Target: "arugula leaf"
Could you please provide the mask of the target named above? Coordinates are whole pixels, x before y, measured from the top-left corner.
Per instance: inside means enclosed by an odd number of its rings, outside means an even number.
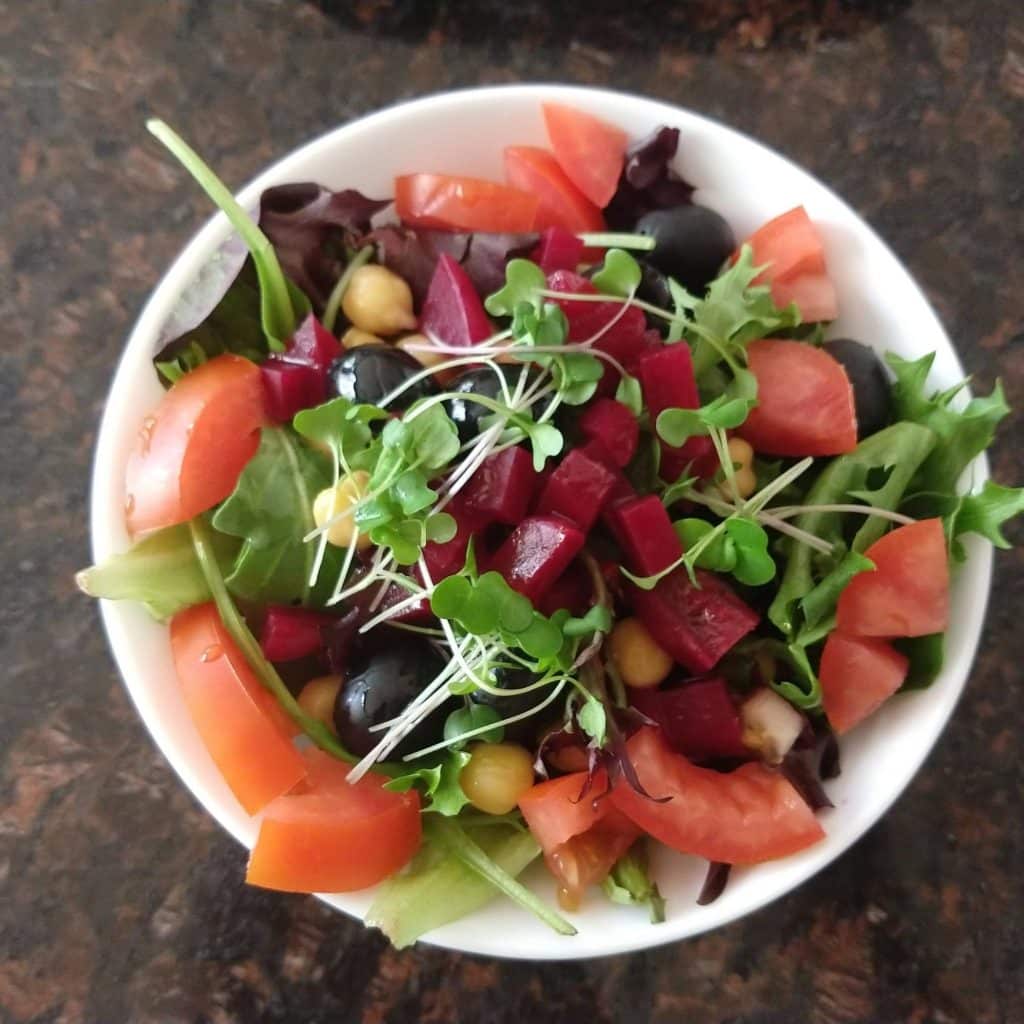
[[[505,272],[505,286],[488,296],[484,303],[487,312],[494,316],[512,316],[523,302],[540,310],[540,293],[546,286],[546,279],[542,269],[530,260],[519,258],[508,261]]]
[[[266,427],[262,429],[259,449],[243,470],[234,491],[214,514],[212,522],[216,531],[243,539],[243,544],[226,582],[232,593],[241,598],[266,603],[290,603],[295,601],[314,606],[323,604],[340,569],[342,550],[328,545],[316,588],[309,585],[317,549],[316,543],[305,543],[303,539],[315,526],[311,510],[316,494],[333,483],[329,460],[322,453],[301,445],[287,428]]]
[[[271,242],[233,195],[191,147],[186,144],[168,125],[156,118],[147,122],[147,129],[165,145],[224,213],[249,250],[260,283],[261,318],[264,332],[271,349],[283,350],[287,339],[293,334],[299,318],[310,312],[311,307],[307,298],[285,277]]]
[[[807,493],[804,503],[809,506],[841,504],[851,491],[863,487],[872,469],[892,467],[883,486],[872,493],[874,506],[891,510],[898,506],[910,481],[934,446],[936,438],[932,430],[914,423],[900,422],[862,440],[855,450],[830,462]],[[785,636],[795,638],[801,626],[798,603],[836,568],[842,556],[823,559],[805,545],[791,545],[779,589],[767,615]],[[831,512],[810,511],[794,520],[798,527],[835,545],[837,553],[849,550],[862,552],[883,534],[888,523],[879,517],[849,515]],[[852,543],[847,547],[842,544],[847,524],[858,524]]]
[[[394,777],[385,784],[384,788],[398,792],[405,792],[416,786],[421,788],[425,801],[422,809],[424,813],[432,812],[445,816],[456,816],[469,801],[462,789],[459,779],[462,770],[470,759],[471,755],[465,751],[449,750],[435,766],[417,768],[405,774]]]
[[[141,541],[124,553],[115,555],[76,574],[75,580],[79,588],[89,596],[112,600],[129,600],[141,603],[152,617],[162,622],[184,609],[209,600],[211,595],[204,575],[198,563],[187,523],[162,529]],[[237,550],[237,544],[225,536],[215,536],[213,543],[214,555],[222,567],[230,564]]]
[[[657,884],[650,878],[645,844],[641,841],[637,844],[615,864],[609,874],[601,884],[606,895],[612,902],[629,905],[649,904],[650,918],[652,924],[665,922],[665,901],[659,891]]]
[[[622,249],[612,248],[607,251],[601,269],[594,273],[591,280],[597,290],[605,294],[625,297],[633,295],[640,284],[642,276],[641,268],[636,259]]]
[[[849,551],[842,558],[833,570],[821,579],[798,603],[803,622],[796,640],[800,645],[806,646],[824,638],[834,627],[834,614],[840,595],[852,578],[860,572],[874,570],[874,563],[859,552]]]
[[[1005,488],[988,479],[984,484],[980,492],[958,496],[953,509],[945,515],[947,532],[955,555],[961,562],[966,556],[959,538],[967,533],[975,533],[987,538],[996,548],[1009,549],[1012,545],[1002,531],[1003,523],[1024,512],[1024,488]]]
[[[955,492],[956,484],[968,464],[991,444],[998,424],[1010,411],[1005,399],[1001,383],[997,381],[990,395],[971,399],[961,411],[951,408],[951,401],[964,385],[959,385],[944,392],[926,393],[926,384],[934,359],[934,352],[910,362],[889,351],[884,357],[896,376],[893,388],[893,401],[897,415],[904,419],[924,425],[937,435],[938,441],[913,482],[916,490],[943,494]]]

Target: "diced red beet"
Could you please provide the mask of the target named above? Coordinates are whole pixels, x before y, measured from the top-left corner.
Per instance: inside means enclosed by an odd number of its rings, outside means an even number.
[[[652,494],[620,501],[609,511],[608,523],[619,544],[624,550],[629,568],[638,575],[649,576],[662,571],[682,556],[683,549],[666,510],[658,496]]]
[[[633,706],[661,726],[666,738],[673,748],[693,761],[699,761],[717,758],[749,758],[752,754],[742,741],[743,729],[739,713],[723,678],[715,676],[652,690],[630,690],[630,699]]]
[[[541,514],[558,514],[572,521],[585,532],[592,527],[616,481],[613,471],[602,463],[592,458],[579,449],[573,449],[567,454],[546,483],[537,502],[537,511]]]
[[[339,342],[320,322],[313,314],[309,314],[296,330],[281,358],[289,362],[299,363],[314,367],[325,373],[332,360],[342,354],[342,348]]]
[[[617,521],[615,517],[615,510],[619,504],[637,496],[636,491],[629,480],[621,470],[616,470],[616,478],[614,486],[609,493],[601,510],[601,521],[613,536],[615,535]],[[600,443],[591,441],[584,450],[589,450],[591,446]]]
[[[556,580],[540,603],[539,610],[546,615],[552,615],[557,611],[564,608],[577,616],[585,614],[591,604],[592,583],[588,574],[579,561],[574,561],[562,575]]]
[[[530,258],[541,267],[546,275],[558,270],[574,271],[582,261],[584,250],[584,244],[576,235],[559,226],[552,226],[542,232],[540,241]]]
[[[690,581],[685,569],[681,567],[660,581],[652,591],[645,591],[633,586],[629,586],[629,598],[635,611],[659,644],[676,660],[694,673],[708,672],[744,636],[755,628],[759,620],[758,614],[744,603],[719,576],[706,572],[697,571],[698,586]]]
[[[464,268],[447,253],[441,253],[420,316],[420,328],[424,333],[436,337],[449,346],[468,347],[478,343],[494,333],[480,298]]]
[[[534,468],[531,455],[524,448],[514,447],[488,457],[479,468],[463,492],[467,511],[488,523],[497,522],[512,526],[518,524],[526,515],[535,494],[539,475]]]
[[[636,363],[636,373],[641,382],[645,403],[649,409],[652,426],[656,424],[660,412],[671,408],[694,409],[701,405],[689,347],[680,343],[649,352]],[[661,476],[670,482],[678,478],[691,462],[698,475],[711,475],[717,468],[717,458],[708,459],[715,452],[709,438],[703,437],[689,438],[680,448],[661,443],[662,453]]]
[[[634,456],[638,444],[639,428],[637,419],[626,405],[611,398],[597,398],[586,407],[579,420],[579,429],[585,437],[600,442],[619,468],[625,467]]]
[[[537,515],[525,518],[509,536],[489,564],[489,568],[501,573],[511,587],[528,598],[535,606],[539,604],[553,585],[580,551],[585,539],[584,534],[573,524],[558,515]]]
[[[260,370],[265,410],[269,418],[278,423],[290,423],[296,412],[321,404],[326,399],[326,377],[323,371],[311,365],[270,357],[260,365]]]
[[[417,623],[428,621],[434,617],[428,599],[424,597],[394,615],[391,621]],[[396,606],[410,597],[410,592],[405,588],[393,582],[388,588],[375,614],[383,612]]]
[[[464,496],[460,493],[443,510],[454,517],[457,528],[455,536],[445,543],[429,542],[423,547],[423,557],[431,577],[432,582],[436,583],[440,580],[457,572],[463,568],[470,539],[487,524],[485,519],[469,509]]]
[[[336,621],[336,616],[303,608],[286,606],[271,606],[267,609],[260,635],[260,646],[267,659],[273,662],[283,662],[295,660],[319,652],[323,646],[322,630]]]

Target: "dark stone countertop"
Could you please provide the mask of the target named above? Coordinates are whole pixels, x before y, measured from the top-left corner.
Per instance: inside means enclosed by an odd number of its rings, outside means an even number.
[[[0,307],[2,318],[0,549],[7,577],[0,609],[0,659],[6,667],[0,719],[0,1016],[4,1022],[441,1022],[656,1021],[745,1024],[888,1022],[1002,1024],[1024,1021],[1024,798],[1019,622],[1024,592],[1024,549],[999,555],[994,599],[972,682],[949,730],[898,806],[846,855],[799,891],[741,922],[690,942],[602,961],[544,965],[478,959],[424,948],[396,954],[381,938],[312,899],[271,894],[242,886],[243,852],[197,807],[145,734],[114,670],[94,608],[70,582],[87,556],[87,487],[96,426],[118,351],[146,295],[209,208],[192,184],[148,141],[142,119],[158,111],[192,140],[230,182],[241,183],[268,161],[339,122],[402,98],[458,85],[554,78],[620,87],[689,105],[753,133],[808,167],[866,213],[925,287],[982,387],[1001,375],[1014,405],[1024,408],[1024,161],[1024,7],[1013,0],[695,0],[686,3],[388,2],[306,4],[284,0],[0,1]],[[1015,414],[994,451],[995,470],[1007,482],[1024,479],[1024,419]]]

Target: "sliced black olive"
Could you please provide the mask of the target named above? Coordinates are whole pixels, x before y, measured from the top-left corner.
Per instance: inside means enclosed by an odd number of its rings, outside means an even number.
[[[690,291],[700,295],[718,274],[723,264],[735,248],[735,238],[729,225],[721,215],[708,208],[697,205],[686,205],[647,213],[637,221],[635,231],[655,238],[655,248],[645,255],[645,259],[664,273],[674,278]]]
[[[472,440],[479,432],[480,421],[493,414],[493,410],[477,402],[454,396],[445,403],[446,411],[456,425],[462,444]],[[467,371],[454,380],[449,390],[459,395],[475,394],[494,400],[504,401],[501,384],[496,373],[488,366]],[[525,366],[509,367],[502,366],[501,372],[510,391],[514,391],[522,374],[528,370]]]
[[[354,755],[363,756],[371,751],[384,736],[384,731],[370,731],[371,727],[396,718],[408,705],[441,671],[445,663],[443,657],[426,641],[417,637],[394,636],[389,633],[386,644],[359,654],[350,662],[347,680],[339,692],[334,709],[335,729],[342,744]],[[396,749],[395,754],[400,756],[442,739],[445,719],[452,708],[446,704],[429,715],[406,736]]]
[[[889,424],[892,418],[892,389],[885,367],[876,352],[868,346],[853,339],[833,339],[824,343],[823,348],[844,367],[853,390],[858,428],[858,438],[861,439],[877,432]]]
[[[370,344],[351,349],[333,361],[328,368],[328,385],[331,396],[343,397],[355,402],[377,405],[387,395],[423,369],[414,357],[404,351],[385,344]],[[387,406],[389,410],[404,410],[417,400],[437,393],[437,387],[432,378],[426,377],[410,387]]]

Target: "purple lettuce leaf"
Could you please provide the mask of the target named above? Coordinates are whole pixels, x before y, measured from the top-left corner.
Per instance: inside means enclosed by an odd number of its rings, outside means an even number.
[[[612,230],[632,230],[640,216],[655,210],[691,204],[694,187],[682,179],[671,167],[678,146],[679,129],[662,126],[627,150],[625,163],[617,189],[605,211],[605,219]]]

